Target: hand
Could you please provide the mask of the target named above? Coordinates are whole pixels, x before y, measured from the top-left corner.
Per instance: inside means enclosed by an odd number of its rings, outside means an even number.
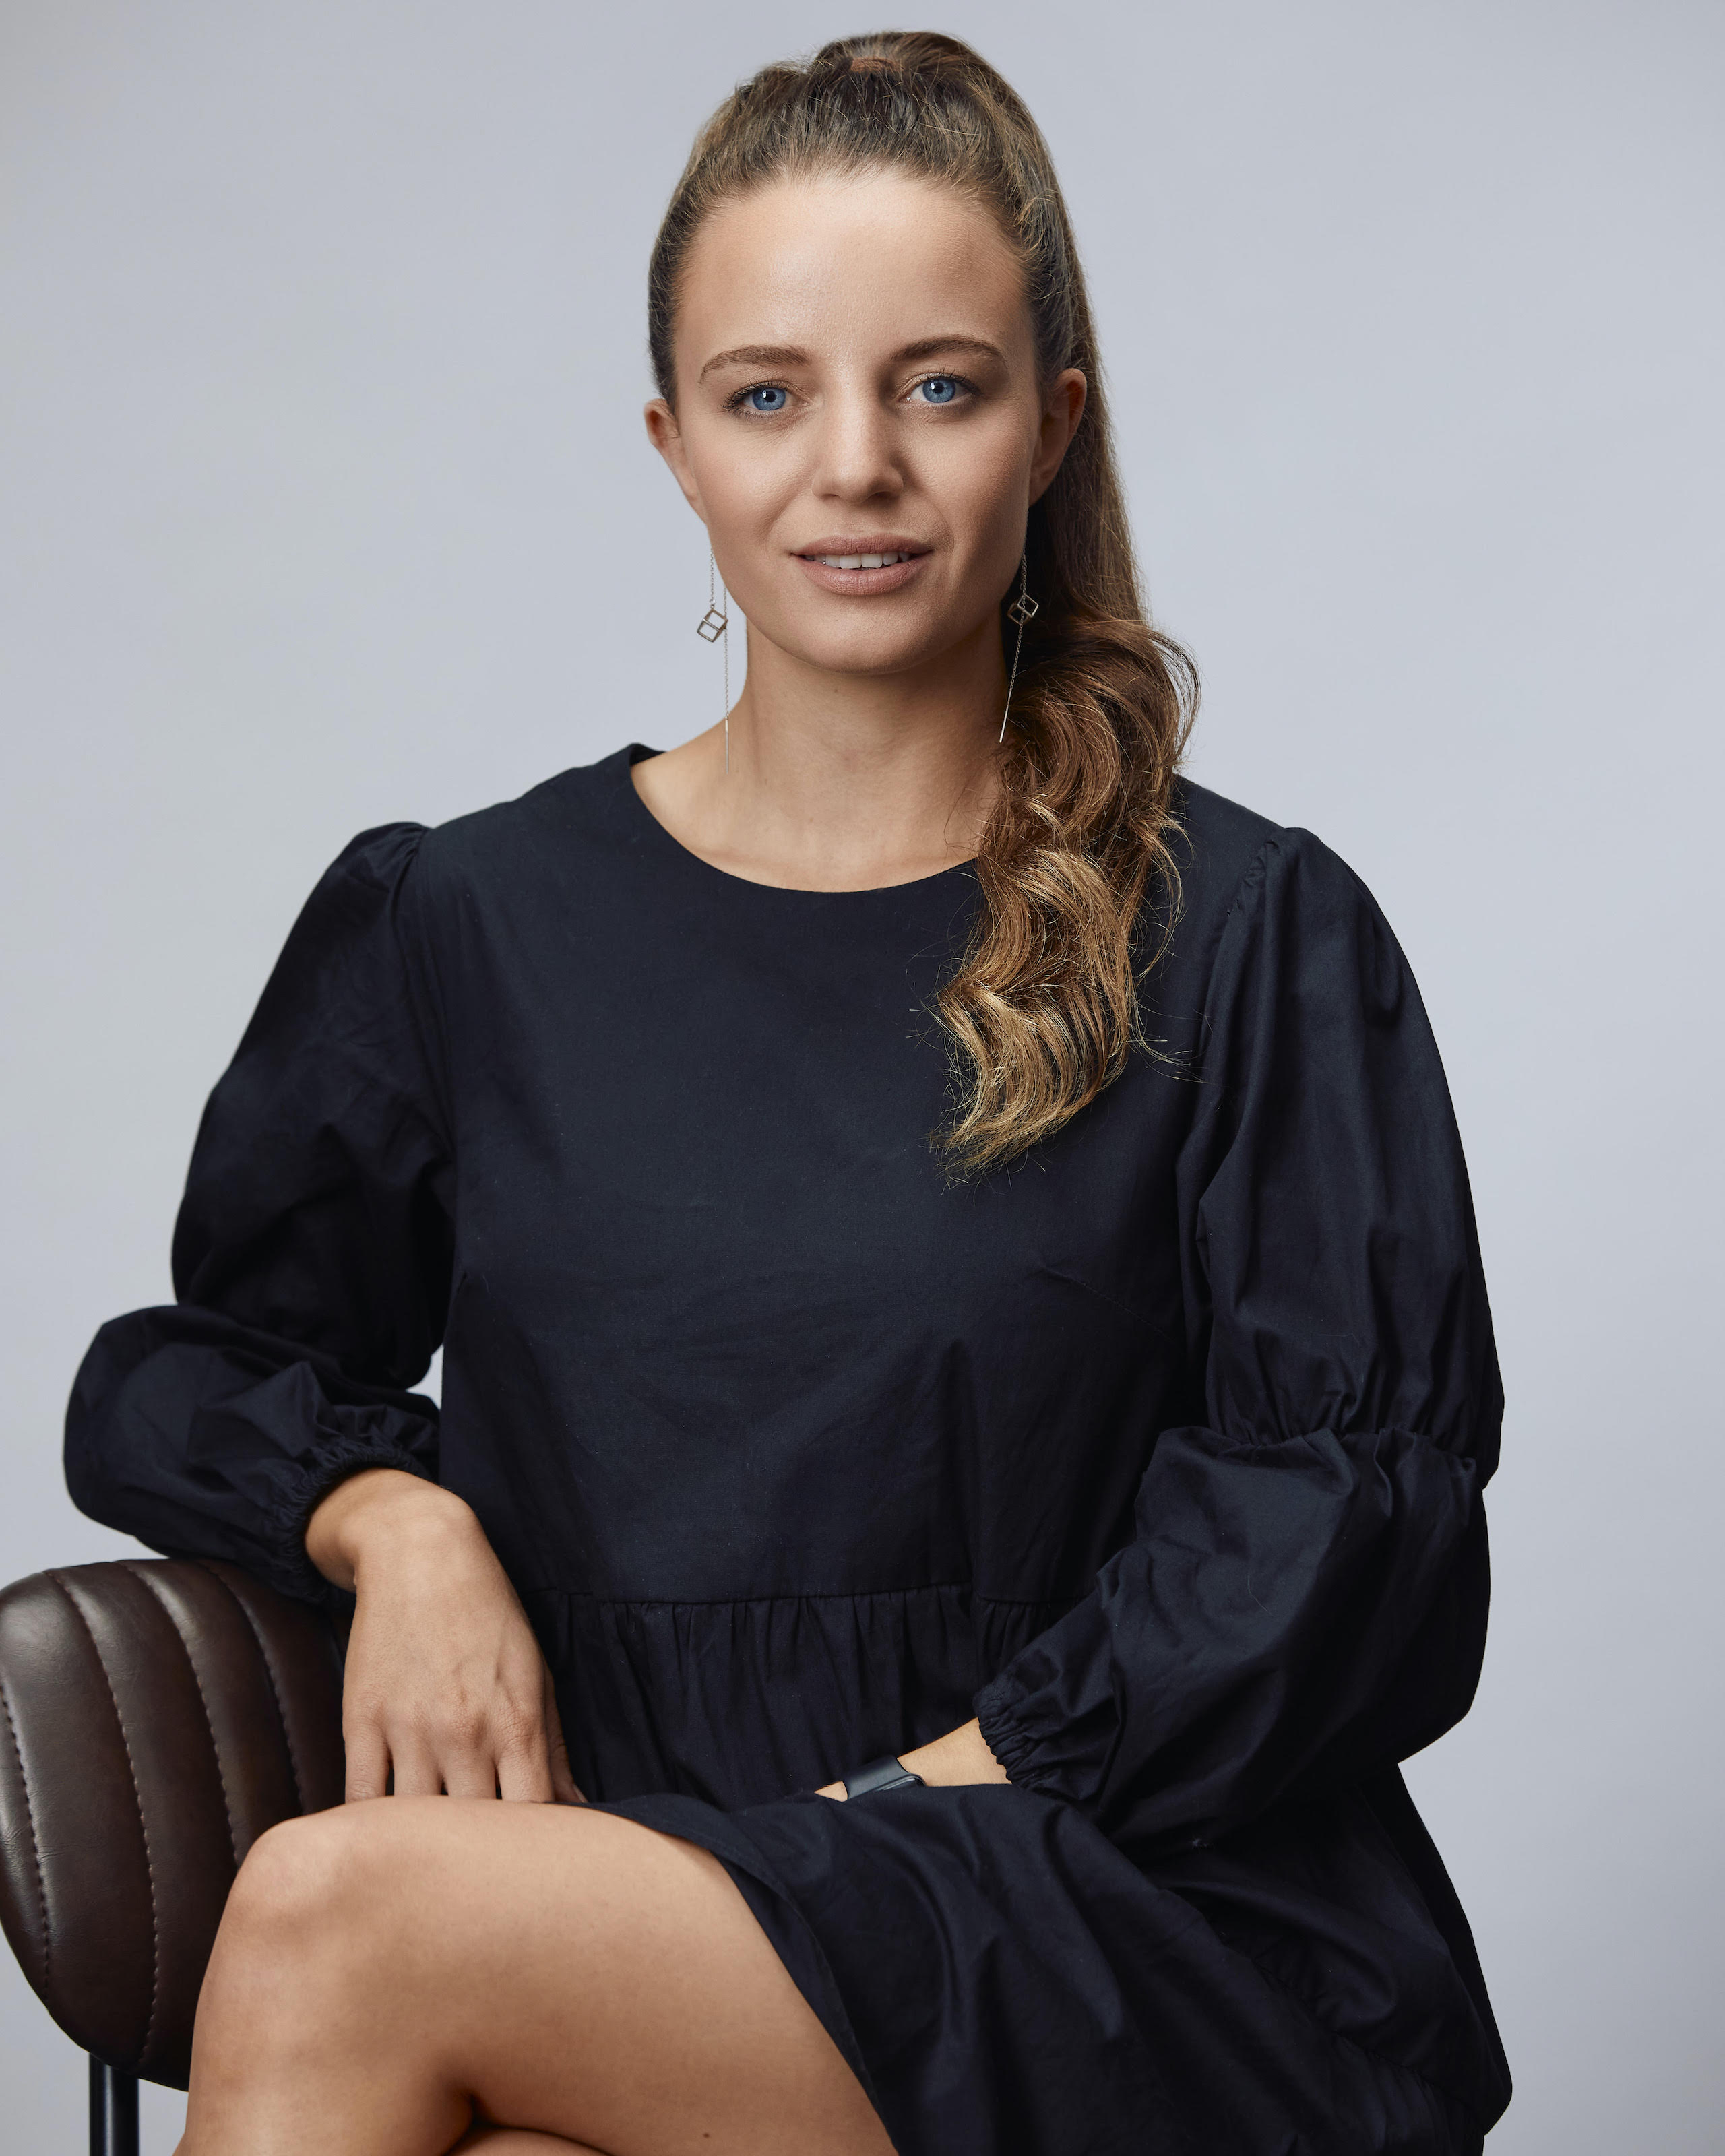
[[[326,1578],[357,1594],[357,1609],[347,1650],[342,1697],[348,1801],[395,1794],[439,1794],[544,1802],[584,1802],[572,1777],[549,1673],[518,1598],[470,1507],[451,1493],[403,1471],[373,1468],[340,1483],[313,1512],[305,1537],[308,1556]]]
[[[978,1721],[974,1718],[930,1743],[898,1755],[903,1766],[932,1786],[952,1786],[988,1783],[1005,1784],[1010,1780],[983,1738]],[[821,1787],[815,1794],[846,1800],[843,1781]]]

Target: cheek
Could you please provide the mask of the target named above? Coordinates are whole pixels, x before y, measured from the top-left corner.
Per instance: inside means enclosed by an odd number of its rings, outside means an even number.
[[[706,454],[691,461],[710,526],[716,531],[731,530],[741,536],[760,531],[772,519],[787,490],[782,459],[759,454],[726,456],[723,443],[711,445]]]
[[[761,536],[797,481],[789,460],[778,444],[749,431],[748,423],[713,410],[698,408],[685,416],[682,440],[688,468],[709,528],[716,536],[728,531],[742,542]]]
[[[788,515],[804,493],[800,467],[785,453],[774,454],[776,444],[750,442],[740,454],[722,438],[705,443],[690,459],[705,514],[708,538],[726,588],[747,617],[762,627],[776,619],[783,603],[781,567],[778,558]]]
[[[1003,549],[1015,557],[1023,534],[1029,488],[1029,460],[1021,429],[1001,424],[999,428],[955,429],[948,439],[933,443],[924,462],[925,483],[932,497],[941,504],[962,554],[992,569]]]

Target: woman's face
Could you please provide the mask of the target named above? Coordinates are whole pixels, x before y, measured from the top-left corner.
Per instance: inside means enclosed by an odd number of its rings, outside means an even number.
[[[884,676],[926,665],[981,632],[1019,570],[1028,508],[1052,480],[1084,406],[1085,377],[1074,369],[1041,386],[1019,264],[991,214],[954,190],[895,172],[786,181],[722,204],[707,218],[686,256],[675,327],[676,411],[656,398],[647,408],[649,430],[709,531],[721,575],[754,631],[803,662],[833,673]]]

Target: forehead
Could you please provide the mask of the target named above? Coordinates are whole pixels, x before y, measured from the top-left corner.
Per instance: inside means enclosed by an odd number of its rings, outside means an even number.
[[[836,355],[870,345],[896,348],[932,334],[970,332],[1000,345],[1030,344],[1030,331],[1020,266],[993,216],[986,208],[949,186],[895,172],[789,178],[719,204],[701,226],[685,259],[679,291],[677,341],[680,360],[699,368],[711,352],[747,343],[794,344]]]

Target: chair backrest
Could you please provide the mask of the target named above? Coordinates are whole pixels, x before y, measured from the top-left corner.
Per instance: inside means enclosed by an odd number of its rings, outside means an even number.
[[[251,1843],[277,1821],[341,1801],[341,1661],[332,1630],[321,1616],[224,1563],[142,1559],[61,1568],[33,1575],[0,1592],[0,1922],[29,1981],[64,2031],[108,2065],[174,2087],[186,2087],[197,1996],[228,1892]]]

